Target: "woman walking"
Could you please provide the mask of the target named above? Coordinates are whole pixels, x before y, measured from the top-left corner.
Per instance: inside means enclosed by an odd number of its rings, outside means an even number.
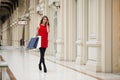
[[[38,28],[38,34],[36,35],[41,36],[41,47],[39,48],[40,52],[40,56],[39,69],[42,70],[42,68],[41,64],[43,64],[45,74],[46,72],[47,74],[47,69],[45,63],[45,59],[44,58],[46,49],[48,46],[48,32],[50,32],[50,28],[49,21],[47,16],[43,16],[40,22],[40,24]]]

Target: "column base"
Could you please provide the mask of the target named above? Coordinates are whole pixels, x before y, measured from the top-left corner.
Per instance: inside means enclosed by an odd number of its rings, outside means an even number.
[[[63,58],[62,53],[56,53],[56,59],[59,60],[64,60],[64,56]]]
[[[81,57],[79,55],[76,59],[76,63],[81,65],[85,65],[84,64]]]
[[[63,53],[64,54],[63,50],[64,52],[63,48],[64,50],[63,41],[62,39],[57,39],[56,41],[57,47],[57,51],[55,57],[56,55],[56,59],[60,60],[64,60],[64,59]]]
[[[101,72],[101,65],[97,64],[95,61],[91,61],[89,60],[86,65],[86,69],[96,72]]]

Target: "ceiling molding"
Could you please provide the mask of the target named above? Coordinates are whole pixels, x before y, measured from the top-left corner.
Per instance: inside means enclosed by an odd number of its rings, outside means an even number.
[[[16,8],[17,6],[18,8],[18,0],[1,0],[0,5],[0,9],[1,13],[0,14],[0,21],[4,22],[6,19],[10,17],[13,12]]]

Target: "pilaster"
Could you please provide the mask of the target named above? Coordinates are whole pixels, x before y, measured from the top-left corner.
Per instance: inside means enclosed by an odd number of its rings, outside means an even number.
[[[86,63],[87,68],[96,72],[102,71],[101,70],[101,23],[100,19],[101,21],[100,15],[101,17],[100,13],[101,9],[100,11],[100,1],[98,0],[89,0],[88,3],[88,41],[86,42],[87,46],[87,51],[88,49],[87,53],[88,57],[87,55],[87,65]]]
[[[30,25],[29,31],[29,35],[30,33],[29,38],[30,38],[34,36],[36,36],[37,30],[38,25],[39,27],[39,23],[37,22],[40,22],[40,18],[38,16],[36,10],[36,6],[37,8],[36,4],[37,6],[36,0],[31,0],[30,3],[30,9],[29,7],[30,15],[30,22],[29,27]],[[38,21],[38,17],[39,19]]]
[[[65,0],[60,0],[59,4],[60,2],[60,8],[58,8],[57,13],[58,13],[57,16],[58,14],[57,19],[58,19],[57,22],[57,34],[56,32],[57,36],[56,43],[57,47],[57,51],[56,56],[57,59],[62,60],[64,59],[64,39],[63,41],[64,37],[63,33],[64,27],[63,23],[64,25],[64,20],[62,20],[63,18],[64,13],[63,15],[64,11],[63,13],[64,6],[63,2],[64,3],[63,1]]]
[[[76,13],[76,1],[74,0],[68,0],[70,1],[64,0],[64,13],[63,11],[64,15],[63,17],[64,23],[63,22],[64,30],[64,60],[73,61],[75,61],[76,51],[75,46],[76,48],[76,42],[75,44],[76,38],[76,15],[75,17]]]
[[[112,0],[101,0],[102,4],[101,6],[102,12],[101,10],[102,14],[101,12],[102,17],[101,18],[102,28],[101,37],[102,35],[101,41],[102,39],[102,58],[101,56],[102,60],[101,58],[102,68],[102,72],[112,72],[112,61],[111,63],[112,59],[112,49],[111,51],[112,47],[112,24],[111,23],[112,19],[111,15],[112,17],[112,12],[111,14],[112,10],[111,12],[112,6],[111,2],[112,4]]]
[[[87,11],[86,12],[87,8],[87,6],[86,8],[87,4],[86,0],[78,0],[77,3],[77,42],[76,40],[77,48],[77,54],[76,63],[81,64],[86,64],[86,56],[87,58],[86,53],[86,39],[87,33],[86,35],[87,29],[86,27],[87,21],[86,22],[87,18],[86,20],[87,13],[86,15]]]

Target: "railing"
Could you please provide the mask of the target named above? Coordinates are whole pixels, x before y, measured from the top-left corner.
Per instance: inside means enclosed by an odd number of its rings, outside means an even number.
[[[0,76],[0,80],[16,80],[16,79],[9,68],[7,63],[0,54],[0,68],[1,72]],[[8,73],[8,77],[7,75]]]
[[[6,80],[6,70],[8,67],[8,65],[6,61],[3,61],[5,60],[1,57],[3,56],[0,56],[0,67],[1,71],[0,80]]]
[[[1,75],[1,80],[6,80],[6,70],[8,67],[7,63],[4,61],[0,61],[0,68],[2,72]]]

